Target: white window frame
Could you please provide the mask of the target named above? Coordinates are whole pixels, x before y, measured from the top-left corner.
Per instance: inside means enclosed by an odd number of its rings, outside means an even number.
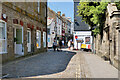
[[[8,53],[7,52],[7,23],[5,21],[1,20],[0,19],[0,23],[5,23],[5,39],[0,39],[0,40],[4,41],[2,40],[5,40],[5,47],[4,45],[5,49],[5,52],[0,52],[0,54]]]
[[[39,40],[40,43],[38,47],[37,46],[36,44],[37,49],[38,48],[41,48],[41,31],[39,30],[37,30],[36,33],[36,40],[38,38]],[[37,31],[39,33],[38,37],[37,36]],[[37,44],[37,42],[35,43]]]
[[[46,32],[43,32],[43,46],[45,49],[46,45]]]

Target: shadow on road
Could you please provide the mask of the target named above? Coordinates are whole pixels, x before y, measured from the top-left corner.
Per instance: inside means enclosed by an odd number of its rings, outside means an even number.
[[[49,52],[36,55],[36,56],[29,58],[25,60],[22,60],[18,62],[15,62],[11,64],[7,65],[3,67],[3,72],[4,74],[8,74],[10,75],[6,78],[14,78],[25,77],[36,76],[43,75],[47,75],[56,73],[61,72],[65,70],[68,64],[71,59],[76,53],[72,52],[64,51],[60,52],[56,52],[50,51]]]

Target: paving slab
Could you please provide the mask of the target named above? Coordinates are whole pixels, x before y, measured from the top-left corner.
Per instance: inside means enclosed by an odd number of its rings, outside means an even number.
[[[83,54],[87,63],[91,73],[92,78],[118,78],[118,69],[117,69],[110,64],[109,62],[104,60],[98,56],[94,54],[91,54],[86,52],[86,53]]]

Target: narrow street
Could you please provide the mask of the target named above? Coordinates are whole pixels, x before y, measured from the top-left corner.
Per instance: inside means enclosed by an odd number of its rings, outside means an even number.
[[[61,52],[55,52],[51,50],[48,51],[48,52],[35,55],[31,57],[26,58],[19,60],[14,61],[6,64],[4,64],[3,68],[3,72],[4,74],[8,74],[10,75],[6,78],[118,78],[118,70],[111,65],[107,62],[106,63],[103,59],[96,55],[91,53],[91,52],[73,51],[68,51],[67,49],[63,49],[63,51]]]
[[[111,1],[103,0],[74,0],[19,0],[1,0],[0,3],[0,79],[9,80],[28,80],[33,79],[31,80],[49,79],[53,80],[53,78],[56,80],[60,79],[61,80],[66,79],[70,80],[74,79],[76,80],[83,79],[92,80],[88,78],[96,78],[94,80],[98,79],[103,80],[103,78],[110,78],[107,80],[117,80],[120,78],[119,74],[120,66],[119,67],[120,59],[120,4],[120,0],[109,0]]]

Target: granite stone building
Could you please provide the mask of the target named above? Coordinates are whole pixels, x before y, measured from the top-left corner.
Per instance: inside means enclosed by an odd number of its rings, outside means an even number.
[[[47,37],[46,33],[47,29],[47,13],[46,15],[47,7],[47,2],[41,2],[37,1],[39,2],[0,2],[0,56],[2,57],[2,61],[5,62],[9,60],[12,60],[16,58],[16,57],[30,55],[28,54],[33,54],[43,52],[47,50],[46,48],[47,46]]]
[[[119,11],[114,3],[110,3],[112,4],[108,4],[107,9],[106,15],[106,19],[105,24],[103,28],[103,35],[97,34],[95,38],[94,37],[95,48],[96,54],[100,56],[106,60],[109,60],[111,64],[115,66],[116,68],[120,67],[118,65],[120,62],[119,58],[120,54],[120,11]]]

